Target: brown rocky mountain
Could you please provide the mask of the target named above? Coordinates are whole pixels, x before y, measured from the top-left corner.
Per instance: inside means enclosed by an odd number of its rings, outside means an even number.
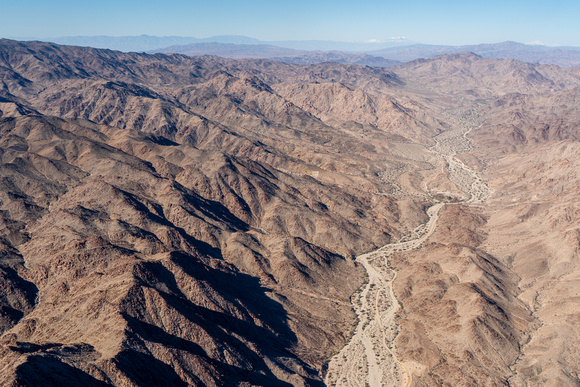
[[[350,296],[364,283],[368,268],[353,257],[389,243],[404,240],[431,216],[426,209],[439,200],[454,202],[474,195],[469,179],[487,180],[493,194],[483,203],[446,204],[440,212],[435,231],[419,250],[398,249],[387,260],[397,274],[391,286],[402,307],[398,312],[395,363],[414,385],[540,384],[577,382],[574,288],[578,242],[575,225],[577,96],[580,77],[577,70],[481,57],[466,53],[436,57],[386,69],[334,63],[300,65],[271,61],[142,54],[32,42],[0,41],[1,220],[0,379],[11,385],[322,385],[327,363],[347,343],[357,324]],[[548,341],[552,350],[542,359],[542,345]],[[460,160],[463,175],[451,167]]]

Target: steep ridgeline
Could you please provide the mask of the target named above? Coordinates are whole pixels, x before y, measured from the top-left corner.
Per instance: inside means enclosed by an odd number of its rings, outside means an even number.
[[[8,385],[323,385],[325,365],[353,338],[362,338],[350,300],[369,272],[375,286],[363,293],[369,299],[354,309],[378,334],[372,343],[361,341],[367,356],[381,343],[390,348],[375,353],[374,363],[359,363],[351,374],[368,372],[373,383],[381,379],[376,370],[394,370],[401,382],[432,384],[504,383],[508,380],[526,381],[536,364],[537,342],[526,343],[542,316],[536,316],[518,280],[533,281],[534,272],[522,272],[500,248],[509,243],[497,235],[498,245],[485,251],[487,240],[502,223],[486,205],[504,205],[497,195],[512,182],[497,179],[517,151],[535,152],[531,142],[576,141],[572,113],[562,123],[553,118],[546,136],[528,126],[558,112],[542,107],[552,101],[573,112],[564,102],[580,83],[577,70],[482,58],[471,54],[442,56],[387,69],[332,63],[300,65],[271,61],[141,54],[0,39],[0,333],[0,379]],[[519,119],[511,109],[524,113],[522,130],[527,140],[510,149],[507,137],[494,149],[488,133],[507,114]],[[388,265],[354,256],[391,244],[401,251],[389,251]],[[423,224],[437,216],[427,210],[438,202],[467,202],[443,207],[435,230]],[[552,277],[544,277],[537,291],[549,300]],[[566,364],[565,375],[576,373],[572,357],[545,364]],[[538,117],[532,119],[524,106],[530,100]],[[497,335],[508,338],[486,345],[481,342]],[[421,250],[406,251],[408,247],[421,240]],[[566,338],[578,338],[572,328]]]
[[[398,155],[410,141],[386,129],[401,119],[426,137],[430,127],[387,97],[376,97],[391,118],[382,124],[376,112],[355,123],[328,111],[324,120],[284,98],[266,80],[289,94],[293,90],[274,76],[315,88],[319,81],[337,86],[344,105],[354,111],[356,105],[371,98],[357,86],[371,81],[373,88],[401,87],[395,75],[379,70],[335,65],[309,68],[279,64],[279,69],[261,72],[266,63],[176,56],[125,54],[104,50],[2,41],[2,79],[0,128],[2,135],[2,280],[6,295],[2,300],[2,379],[19,384],[110,384],[114,385],[189,384],[320,385],[320,370],[332,352],[343,346],[354,320],[348,299],[364,279],[362,268],[350,259],[357,252],[385,244],[405,225],[414,225],[423,217],[421,200],[385,196],[394,183],[384,178],[384,170],[430,168],[426,150],[416,145],[416,156],[401,159]]]

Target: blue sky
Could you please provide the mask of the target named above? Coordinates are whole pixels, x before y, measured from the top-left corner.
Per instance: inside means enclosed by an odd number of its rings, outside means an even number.
[[[200,1],[104,0],[99,1],[69,0],[0,0],[0,37],[51,37],[89,35],[106,35],[117,36],[145,34],[163,36],[172,35],[202,37],[233,34],[250,36],[263,40],[303,40],[312,39],[348,41],[383,40],[398,36],[404,36],[414,41],[435,44],[465,44],[488,43],[512,40],[526,43],[534,41],[554,44],[580,46],[580,1],[563,0],[543,1],[534,0],[472,1],[441,0],[437,1],[413,0],[390,1],[296,0],[292,1],[266,0],[247,1],[213,0]]]

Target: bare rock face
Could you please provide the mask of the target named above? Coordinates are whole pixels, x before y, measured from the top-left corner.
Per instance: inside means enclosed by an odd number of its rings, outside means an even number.
[[[40,43],[0,40],[0,238],[0,379],[8,385],[276,385],[321,386],[325,365],[348,341],[356,321],[349,299],[365,280],[364,269],[351,258],[406,236],[427,220],[426,209],[439,199],[452,202],[468,196],[466,183],[449,172],[452,160],[473,166],[494,192],[484,205],[446,203],[434,234],[420,250],[394,253],[388,260],[397,273],[392,289],[403,307],[398,314],[397,357],[415,385],[575,384],[578,380],[575,290],[578,237],[576,227],[577,92],[580,81],[577,70],[489,59],[465,53],[415,61],[389,70],[333,63],[304,66],[271,61],[139,54]],[[465,137],[454,160],[443,159],[431,147],[464,127],[467,121],[474,148]]]

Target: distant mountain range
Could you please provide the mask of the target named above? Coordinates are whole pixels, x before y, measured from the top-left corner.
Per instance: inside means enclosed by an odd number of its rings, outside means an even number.
[[[173,36],[161,37],[146,35],[138,36],[123,36],[119,37],[107,36],[83,36],[50,38],[37,40],[54,42],[58,44],[93,47],[98,48],[107,48],[125,52],[144,52],[162,49],[172,46],[185,45],[196,43],[215,43],[245,45],[268,45],[295,50],[348,51],[364,52],[408,45],[417,43],[404,38],[392,38],[382,41],[356,42],[349,42],[316,40],[264,41],[249,37],[236,35],[225,35],[202,38]]]
[[[194,43],[183,45],[176,45],[164,48],[148,51],[151,53],[171,53],[182,54],[190,56],[207,55],[215,55],[234,59],[249,58],[261,58],[284,57],[307,54],[309,51],[290,49],[272,45],[262,44],[238,44],[210,42],[203,42],[201,43]]]
[[[237,59],[246,58],[265,58],[299,64],[310,64],[328,62],[350,63],[375,67],[388,67],[413,60],[444,54],[452,54],[462,52],[472,52],[485,58],[514,59],[529,63],[548,64],[554,64],[563,67],[574,67],[580,65],[580,48],[572,47],[565,48],[523,44],[516,42],[507,41],[502,43],[456,46],[417,44],[390,47],[377,50],[362,52],[349,52],[334,50],[299,50],[268,44],[198,43],[193,43],[185,45],[178,45],[156,50],[149,52],[178,53],[192,56],[201,55],[214,55]]]
[[[270,59],[297,64],[312,64],[328,62],[345,63],[361,65],[373,67],[391,67],[402,63],[401,61],[393,60],[378,56],[374,56],[363,53],[351,53],[339,51],[320,51],[311,51],[300,55],[281,57],[272,57]]]
[[[206,38],[184,37],[175,36],[163,37],[142,35],[119,37],[104,36],[86,37],[65,37],[45,39],[60,44],[106,48],[127,52],[147,52],[178,53],[191,56],[204,55],[214,55],[237,59],[246,58],[265,58],[294,63],[306,64],[319,63],[325,61],[360,64],[375,67],[387,67],[416,59],[438,55],[469,51],[486,58],[515,59],[526,62],[544,64],[554,64],[563,67],[572,67],[580,65],[580,47],[553,47],[520,43],[509,41],[499,43],[457,46],[420,44],[404,38],[393,38],[382,41],[364,42],[347,42],[314,40],[304,41],[263,41],[250,37],[234,35],[217,36]]]
[[[502,43],[456,46],[416,44],[402,47],[394,47],[368,52],[371,55],[388,58],[405,62],[421,58],[429,57],[442,54],[447,54],[463,52],[473,52],[485,58],[516,59],[524,62],[544,64],[554,64],[564,67],[572,67],[580,65],[580,47],[551,47],[540,45],[535,45],[525,44],[511,41],[501,42]]]
[[[362,53],[355,53],[339,51],[323,51],[317,50],[313,51],[301,50],[296,50],[272,45],[260,44],[235,44],[217,43],[213,42],[211,43],[193,43],[185,45],[178,45],[156,50],[150,51],[150,53],[170,53],[181,54],[190,56],[209,55],[213,55],[235,59],[250,58],[272,59],[279,61],[297,64],[313,64],[327,62],[346,63],[371,66],[372,67],[390,67],[403,62],[388,59],[378,56],[373,56]]]
[[[193,43],[202,43],[215,42],[229,44],[261,44],[259,40],[243,36],[230,35],[228,36],[218,36],[207,38],[203,38],[172,36],[161,37],[146,35],[141,35],[137,36],[123,36],[119,37],[109,36],[75,36],[41,39],[38,40],[54,42],[58,44],[80,46],[85,46],[97,48],[106,48],[126,52],[144,52],[179,45],[185,45]]]

